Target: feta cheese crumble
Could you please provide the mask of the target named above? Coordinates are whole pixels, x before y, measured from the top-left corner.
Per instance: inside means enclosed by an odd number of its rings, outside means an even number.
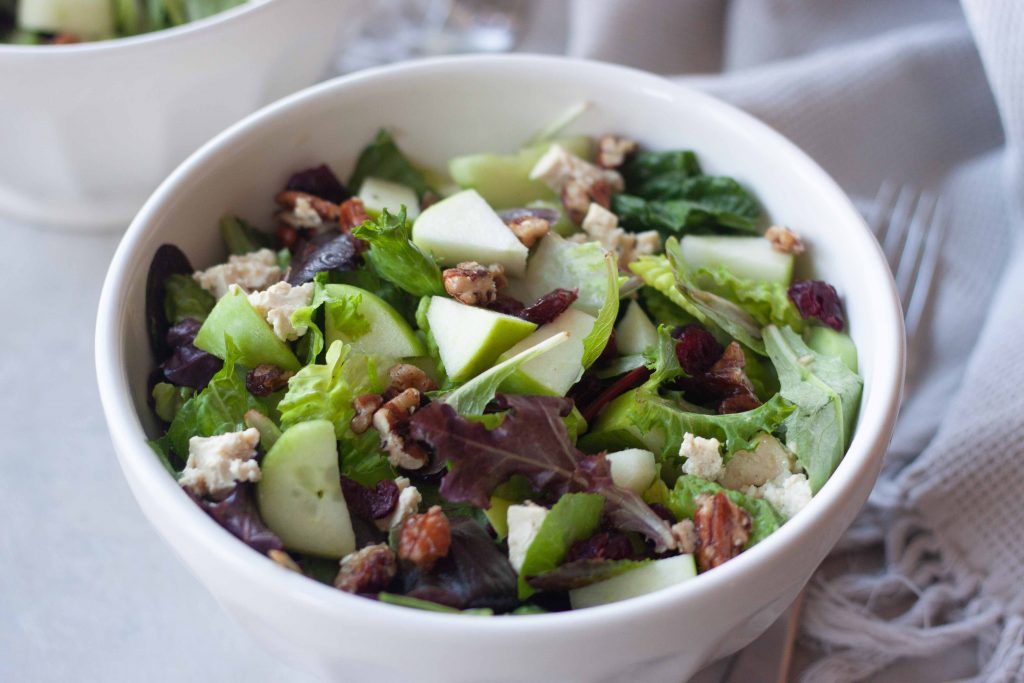
[[[660,250],[661,242],[659,234],[655,231],[647,231],[639,233],[628,232],[618,226],[618,217],[613,213],[596,202],[591,202],[581,224],[582,229],[592,240],[600,243],[604,248],[617,254],[620,267],[625,267],[639,256],[653,254]]]
[[[540,180],[559,193],[568,182],[574,181],[587,188],[598,182],[605,182],[612,191],[620,192],[625,188],[622,176],[616,171],[601,168],[573,154],[561,145],[553,144],[534,166],[530,173],[530,179]]]
[[[798,513],[811,501],[812,493],[807,477],[803,474],[782,473],[777,477],[757,489],[758,495],[764,499],[784,517],[788,520]]]
[[[237,285],[248,291],[264,289],[281,279],[282,273],[273,251],[267,248],[241,255],[231,255],[226,263],[216,265],[202,271],[196,271],[192,278],[202,287],[218,299],[227,293],[231,285]]]
[[[254,459],[260,436],[259,431],[253,427],[243,431],[228,433],[210,437],[192,437],[189,441],[189,456],[185,467],[179,480],[179,484],[198,496],[225,494],[233,489],[237,481],[257,482],[260,478],[261,472],[258,464]]]
[[[294,341],[307,332],[309,326],[302,324],[294,327],[291,317],[298,310],[309,305],[312,300],[314,289],[313,283],[306,283],[300,286],[294,287],[287,282],[281,281],[274,284],[265,290],[249,293],[248,299],[253,308],[271,325],[276,336],[283,341]]]
[[[721,475],[723,471],[723,461],[720,451],[720,443],[716,438],[707,439],[695,436],[687,431],[684,435],[679,454],[686,459],[682,469],[684,473],[699,477],[711,481],[716,481]]]
[[[529,502],[522,505],[512,505],[507,510],[509,561],[517,573],[521,571],[527,550],[532,543],[549,511],[545,508]]]
[[[398,477],[394,480],[400,492],[394,509],[390,515],[375,522],[377,527],[383,532],[401,525],[406,519],[416,513],[422,500],[422,496],[416,487],[412,485],[409,479],[405,477]]]

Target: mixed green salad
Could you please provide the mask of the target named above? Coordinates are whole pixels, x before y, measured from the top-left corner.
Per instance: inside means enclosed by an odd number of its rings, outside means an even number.
[[[0,0],[0,42],[29,45],[64,44],[104,40],[162,30],[208,17],[243,3],[247,0]]]
[[[804,507],[834,472],[850,441],[862,386],[838,293],[825,281],[793,279],[803,244],[794,231],[768,223],[756,198],[735,179],[705,174],[693,152],[646,150],[627,138],[541,135],[513,154],[478,154],[451,159],[447,175],[416,165],[383,129],[362,152],[344,184],[326,164],[293,174],[276,198],[275,230],[266,232],[233,215],[220,221],[227,261],[197,271],[174,245],[161,246],[150,269],[146,307],[157,366],[150,379],[152,406],[165,428],[152,447],[194,502],[240,540],[284,566],[345,591],[385,602],[444,612],[524,614],[599,605],[658,590],[711,570],[766,538]]]

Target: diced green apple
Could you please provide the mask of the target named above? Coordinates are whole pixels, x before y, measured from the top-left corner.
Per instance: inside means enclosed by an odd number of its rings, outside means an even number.
[[[615,338],[617,350],[622,355],[642,354],[648,348],[656,344],[658,339],[657,329],[637,302],[633,300],[628,307],[626,313],[616,327]]]
[[[711,271],[723,266],[733,275],[742,279],[776,282],[787,286],[791,281],[794,259],[793,255],[775,250],[767,239],[759,237],[706,236],[694,235],[685,235],[680,242],[683,256],[690,269],[706,268]]]
[[[530,171],[552,144],[559,144],[578,156],[586,159],[590,157],[592,144],[590,138],[585,136],[575,136],[531,146],[509,155],[487,154],[478,154],[456,157],[449,162],[449,173],[460,187],[475,189],[491,205],[500,209],[517,208],[537,200],[557,200],[555,193],[543,181],[529,179]]]
[[[263,364],[273,364],[286,370],[297,371],[301,366],[290,348],[278,338],[269,324],[251,305],[244,291],[237,287],[232,287],[217,303],[207,317],[193,342],[196,347],[222,359],[226,357],[225,335],[230,336],[239,351],[241,364],[250,368]]]
[[[374,177],[367,177],[360,187],[358,196],[363,202],[364,206],[368,211],[378,213],[386,209],[393,214],[397,214],[404,205],[407,219],[411,221],[416,219],[420,213],[418,197],[413,189],[405,185]]]
[[[261,478],[257,485],[257,499],[261,516],[268,527],[278,535],[289,550],[330,558],[339,558],[355,550],[356,542],[348,508],[341,489],[336,437],[333,424],[326,420],[310,420],[295,425],[284,432],[265,456],[261,465]]]
[[[577,609],[611,603],[654,592],[683,582],[695,577],[697,573],[693,555],[686,554],[653,561],[643,566],[598,583],[569,591],[570,602],[573,609]]]
[[[614,484],[639,494],[643,494],[651,485],[657,475],[657,471],[654,454],[647,450],[632,448],[606,454],[606,458],[610,465],[611,476]]]
[[[497,263],[503,265],[509,275],[524,275],[529,251],[476,190],[465,190],[428,207],[413,224],[413,242],[430,253],[444,265],[453,265],[465,261],[476,261],[486,265]]]
[[[815,325],[806,328],[804,335],[807,345],[816,352],[823,355],[837,357],[853,372],[858,372],[858,359],[857,350],[851,338],[846,334],[824,326]]]
[[[114,24],[113,3],[109,0],[20,0],[18,4],[18,27],[25,30],[59,34],[64,33],[72,34],[82,39],[95,40],[112,37],[114,33]]]
[[[592,329],[596,319],[587,313],[569,308],[553,321],[544,325],[504,353],[499,360],[509,358],[562,332],[569,333],[569,340],[553,349],[524,363],[511,377],[502,383],[502,390],[512,393],[564,396],[582,374],[583,340]]]
[[[357,296],[361,299],[357,311],[365,318],[369,328],[365,333],[359,336],[354,336],[337,327],[331,313],[331,303],[327,304],[325,314],[325,331],[327,348],[336,340],[340,340],[365,353],[381,355],[393,358],[406,358],[426,355],[426,350],[412,328],[392,306],[373,293],[351,285],[337,284],[329,284],[325,286],[326,294],[336,299],[348,298]]]
[[[453,381],[460,382],[469,379],[492,365],[498,356],[528,336],[537,329],[536,325],[515,317],[467,305],[443,297],[433,296],[426,316],[446,372]]]

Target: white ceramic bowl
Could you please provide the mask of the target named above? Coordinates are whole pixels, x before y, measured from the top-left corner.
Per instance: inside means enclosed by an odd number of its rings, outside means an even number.
[[[102,294],[97,329],[97,369],[104,408],[124,472],[145,513],[216,599],[270,650],[330,680],[503,681],[681,681],[709,661],[742,647],[769,626],[794,598],[862,506],[877,475],[898,409],[904,366],[903,326],[893,284],[880,250],[854,207],[829,177],[794,145],[751,117],[712,98],[644,73],[609,65],[545,57],[513,56],[438,59],[364,72],[315,87],[265,109],[221,134],[189,159],[160,187],[133,222],[114,259]],[[676,587],[625,602],[574,612],[535,616],[479,618],[419,612],[350,596],[282,569],[231,537],[189,501],[144,443],[154,432],[144,394],[151,363],[144,320],[144,289],[149,261],[160,243],[176,243],[201,267],[224,258],[216,225],[219,215],[232,211],[266,223],[274,196],[291,171],[325,161],[346,175],[360,149],[381,125],[390,128],[413,159],[441,168],[452,155],[489,150],[509,151],[569,106],[585,100],[593,105],[572,129],[584,133],[622,132],[655,149],[692,148],[710,171],[731,174],[754,190],[771,216],[803,235],[816,268],[844,294],[850,329],[859,351],[865,386],[856,434],[845,460],[809,506],[770,538],[723,566]]]
[[[220,130],[268,103],[311,84],[326,75],[344,17],[358,8],[356,0],[251,0],[246,4],[197,22],[136,37],[64,46],[0,46],[0,213],[26,224],[71,230],[123,228],[162,179],[190,153]]]

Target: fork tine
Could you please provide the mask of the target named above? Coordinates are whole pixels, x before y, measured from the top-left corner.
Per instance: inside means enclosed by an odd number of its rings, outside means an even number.
[[[936,200],[933,194],[922,194],[918,199],[914,213],[910,220],[904,245],[900,258],[895,267],[895,280],[904,310],[906,311],[914,283],[918,275],[925,239],[934,214]]]
[[[897,196],[897,187],[894,182],[886,180],[880,187],[874,202],[874,212],[870,221],[870,225],[878,241],[883,242],[891,224],[892,213]]]
[[[921,265],[911,289],[905,311],[905,328],[908,339],[912,339],[916,331],[928,301],[942,246],[948,227],[948,216],[941,199],[935,199],[921,260]]]
[[[891,269],[895,270],[896,266],[899,262],[904,248],[906,236],[917,200],[916,193],[909,186],[904,186],[900,191],[890,218],[890,225],[883,242],[883,249]]]

